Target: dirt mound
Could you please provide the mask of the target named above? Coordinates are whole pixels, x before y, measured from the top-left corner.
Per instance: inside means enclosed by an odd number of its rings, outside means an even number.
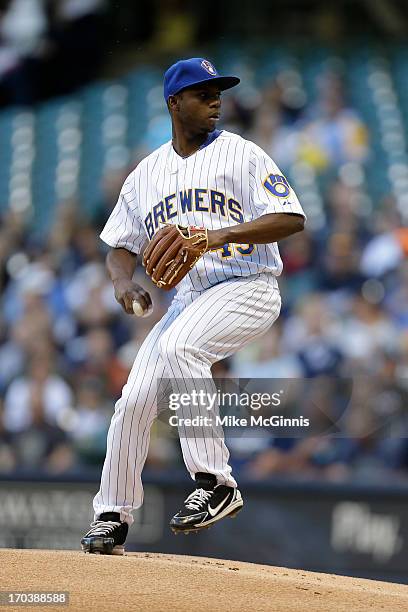
[[[15,550],[0,550],[0,591],[70,591],[69,610],[121,611],[125,610],[150,611],[213,611],[218,609],[284,612],[306,610],[327,612],[331,610],[353,612],[389,610],[395,612],[408,610],[408,586],[238,562],[205,558],[146,553],[130,553],[123,557],[90,555],[71,551]],[[66,607],[38,606],[34,609],[67,609]],[[13,606],[10,610],[24,609]]]

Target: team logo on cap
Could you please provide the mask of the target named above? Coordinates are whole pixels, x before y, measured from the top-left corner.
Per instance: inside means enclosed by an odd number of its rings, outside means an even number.
[[[207,60],[203,60],[201,63],[201,65],[210,75],[214,76],[218,73],[217,72],[213,65]]]

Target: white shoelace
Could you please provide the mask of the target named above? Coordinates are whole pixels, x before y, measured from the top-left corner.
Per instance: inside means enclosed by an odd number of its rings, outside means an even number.
[[[192,492],[186,499],[184,503],[186,507],[190,510],[199,510],[201,505],[209,500],[213,494],[212,490],[208,491],[201,488]]]
[[[115,528],[120,526],[121,524],[120,522],[106,521],[107,522],[101,521],[96,521],[90,524],[91,528],[87,534],[87,536],[94,535],[98,536],[99,535],[106,535],[112,532]]]

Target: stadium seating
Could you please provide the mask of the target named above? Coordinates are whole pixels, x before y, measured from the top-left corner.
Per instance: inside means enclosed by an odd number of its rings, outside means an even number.
[[[18,108],[8,109],[0,114],[0,212],[10,206],[18,210],[32,210],[33,226],[40,235],[45,231],[55,206],[64,199],[79,196],[85,213],[90,212],[100,196],[101,178],[106,169],[122,167],[129,163],[136,148],[151,150],[170,137],[170,126],[163,102],[160,69],[145,66],[135,70],[119,80],[92,84],[75,95],[47,102],[32,110]],[[316,78],[330,67],[342,70],[348,85],[351,104],[370,129],[370,158],[353,172],[361,187],[368,211],[390,192],[395,193],[399,208],[407,207],[408,159],[406,138],[408,123],[408,49],[397,46],[381,50],[362,43],[342,53],[320,47],[301,50],[286,48],[252,49],[250,55],[241,48],[219,48],[213,57],[226,72],[232,71],[241,74],[247,87],[260,87],[284,69],[289,70],[298,80],[309,104],[316,99]],[[308,202],[303,204],[317,217],[322,211],[322,192],[324,185],[309,167],[297,166],[285,169]]]

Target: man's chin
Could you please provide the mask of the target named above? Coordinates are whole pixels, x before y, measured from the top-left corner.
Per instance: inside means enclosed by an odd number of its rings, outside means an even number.
[[[203,125],[200,130],[201,135],[205,135],[213,132],[216,128],[217,127],[212,124],[206,124],[205,126]]]
[[[217,124],[213,122],[212,122],[208,124],[205,130],[208,133],[210,133],[214,132],[217,126]]]
[[[216,119],[209,119],[209,127],[208,132],[213,132],[217,127],[218,121],[220,120]]]

